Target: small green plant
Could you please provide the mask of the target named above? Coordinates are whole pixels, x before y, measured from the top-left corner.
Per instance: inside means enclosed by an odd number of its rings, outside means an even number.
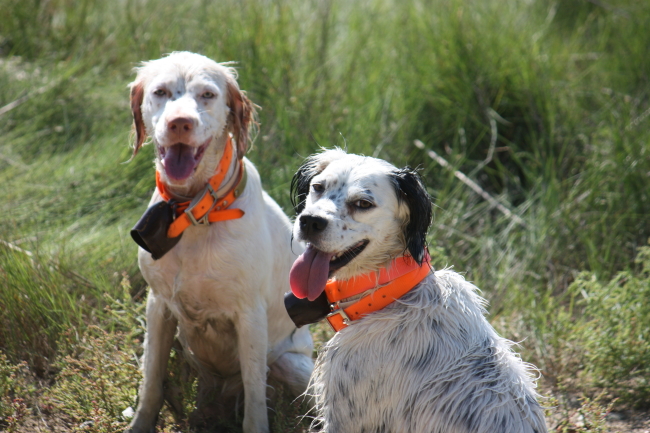
[[[131,296],[132,287],[128,273],[123,270],[119,288],[114,294],[108,293],[103,293],[103,300],[107,303],[103,310],[106,314],[103,322],[104,326],[114,331],[124,332],[131,339],[144,340],[144,335],[146,331],[145,318],[146,302],[134,302]]]
[[[15,432],[20,426],[23,422],[27,415],[28,411],[27,407],[22,398],[15,398],[11,403],[12,413],[6,417],[5,417],[4,421],[6,422],[6,432],[11,433]]]
[[[604,433],[608,432],[606,421],[607,416],[611,410],[614,403],[603,405],[601,395],[592,400],[583,396],[578,399],[579,407],[575,408],[571,408],[568,402],[561,403],[555,398],[549,399],[545,404],[547,417],[551,419],[556,419],[560,418],[555,427],[552,431],[559,433]]]
[[[61,370],[57,377],[56,383],[45,395],[55,411],[57,411],[79,430],[103,433],[122,430],[128,425],[128,421],[123,415],[123,411],[129,407],[135,407],[137,389],[141,376],[134,358],[138,343],[128,339],[124,333],[108,333],[96,327],[91,327],[88,332],[80,341],[75,356],[70,355],[60,359],[57,363]]]
[[[271,407],[271,424],[272,432],[279,433],[302,433],[307,432],[311,419],[308,406],[304,398],[292,398],[290,393],[279,383],[273,385],[273,407]]]
[[[15,372],[16,374],[17,367],[9,363],[4,353],[0,352],[0,418],[4,418],[8,414],[11,397],[14,392]]]
[[[12,432],[17,430],[24,420],[28,413],[28,408],[25,399],[30,399],[34,393],[34,388],[28,383],[29,371],[26,362],[22,362],[18,365],[12,364],[4,353],[0,350],[0,431]]]
[[[620,272],[609,281],[602,282],[592,273],[581,273],[569,289],[575,296],[581,298],[580,304],[584,307],[581,318],[575,322],[577,333],[575,343],[581,345],[583,352],[583,376],[595,386],[610,390],[621,397],[621,401],[641,407],[650,407],[650,302],[650,247],[641,247],[635,261],[639,266],[639,272],[627,271]]]

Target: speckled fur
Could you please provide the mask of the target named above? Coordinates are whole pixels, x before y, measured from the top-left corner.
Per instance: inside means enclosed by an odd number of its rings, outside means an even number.
[[[544,433],[546,429],[542,411],[538,403],[533,374],[536,368],[523,362],[511,348],[513,343],[499,336],[485,318],[486,301],[478,295],[476,287],[451,270],[442,270],[430,274],[413,290],[386,308],[356,321],[336,334],[320,352],[312,378],[311,390],[316,401],[317,417],[313,427],[329,433]],[[365,238],[370,239],[368,247],[347,266],[335,274],[336,279],[349,279],[361,273],[378,269],[406,249],[414,256],[418,253],[404,244],[413,234],[406,233],[413,210],[407,200],[399,200],[389,179],[399,170],[384,161],[347,154],[339,150],[329,150],[310,158],[294,180],[297,207],[302,211],[334,219],[342,217],[354,196],[338,199],[331,191],[342,186],[344,190],[354,190],[353,185],[373,190],[373,196],[382,197],[373,209],[362,214],[364,222],[346,222],[346,226],[363,225]],[[331,224],[322,239],[304,239],[325,250],[344,234],[343,225]],[[326,189],[317,195],[307,187],[313,182],[325,183]],[[334,246],[334,250],[354,243],[358,238],[351,237]],[[371,248],[374,240],[380,240],[380,248]],[[296,224],[293,236],[302,234]],[[379,227],[374,232],[372,226],[375,219]],[[391,237],[383,235],[390,228]],[[392,212],[392,220],[385,215]]]
[[[151,137],[156,149],[156,165],[163,181],[173,196],[191,195],[202,189],[215,170],[225,148],[229,133],[233,136],[234,158],[225,181],[234,175],[238,158],[243,158],[248,177],[244,191],[234,205],[245,212],[243,218],[187,228],[178,244],[157,262],[142,248],[138,254],[140,269],[151,288],[147,301],[147,332],[144,345],[143,380],[139,395],[139,404],[130,428],[132,433],[153,431],[158,413],[163,403],[163,378],[175,334],[183,345],[184,351],[199,372],[199,406],[209,398],[223,407],[244,406],[243,430],[247,433],[268,433],[266,381],[269,374],[287,385],[288,390],[299,396],[306,389],[313,366],[311,337],[307,328],[297,330],[284,309],[283,294],[289,290],[289,270],[303,246],[291,242],[291,223],[281,209],[262,189],[259,175],[253,164],[242,156],[247,144],[236,140],[246,140],[248,127],[251,113],[244,112],[249,102],[239,90],[232,70],[202,56],[191,53],[174,53],[167,57],[143,64],[132,86],[132,105],[138,138],[135,149],[144,141],[143,133]],[[184,182],[173,181],[166,176],[161,161],[159,149],[175,143],[165,125],[177,115],[195,120],[187,145],[195,146],[210,140],[204,156],[193,174]],[[206,90],[216,96],[204,102],[200,97]],[[163,99],[154,94],[160,87],[170,95]],[[160,195],[155,190],[150,205],[160,201]]]

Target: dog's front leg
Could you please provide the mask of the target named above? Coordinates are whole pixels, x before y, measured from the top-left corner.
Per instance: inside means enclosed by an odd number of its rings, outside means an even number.
[[[148,296],[146,309],[147,329],[144,345],[144,351],[143,382],[140,389],[138,407],[132,423],[129,432],[134,433],[154,432],[156,420],[163,403],[163,381],[177,325],[177,322],[163,300],[150,291]]]
[[[260,304],[248,311],[242,312],[238,319],[238,344],[245,398],[243,429],[244,433],[269,433],[266,398],[267,353],[268,343],[267,322],[266,311]]]

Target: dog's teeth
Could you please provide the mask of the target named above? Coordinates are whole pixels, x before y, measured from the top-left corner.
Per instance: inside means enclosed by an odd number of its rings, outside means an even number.
[[[333,261],[341,257],[343,253],[344,252],[340,252],[335,254],[331,257],[330,261]]]

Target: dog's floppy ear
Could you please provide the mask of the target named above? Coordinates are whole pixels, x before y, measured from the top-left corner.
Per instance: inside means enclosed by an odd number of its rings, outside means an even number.
[[[291,202],[297,215],[300,214],[305,206],[305,201],[309,192],[309,189],[312,178],[320,172],[315,169],[313,162],[314,155],[306,159],[293,176],[290,188]]]
[[[315,154],[305,159],[302,165],[297,170],[292,179],[290,192],[291,196],[291,201],[296,214],[300,214],[305,206],[305,201],[309,192],[309,188],[313,177],[321,173],[332,161],[344,157],[348,154],[343,150],[339,148],[335,148],[330,150],[326,150],[318,154]]]
[[[146,138],[146,131],[142,116],[141,107],[144,95],[144,87],[142,82],[135,82],[131,84],[130,101],[134,124],[135,136],[135,142],[134,144],[132,158],[135,157],[139,150],[143,145]]]
[[[239,88],[235,83],[229,81],[227,85],[227,104],[230,109],[229,120],[237,146],[237,154],[240,159],[245,155],[248,145],[250,128],[255,124],[255,106]]]
[[[404,236],[407,250],[417,263],[421,265],[425,255],[426,241],[426,235],[432,219],[432,206],[431,199],[418,173],[407,166],[392,173],[397,197],[399,201],[406,204],[409,210],[409,219],[404,228]]]

